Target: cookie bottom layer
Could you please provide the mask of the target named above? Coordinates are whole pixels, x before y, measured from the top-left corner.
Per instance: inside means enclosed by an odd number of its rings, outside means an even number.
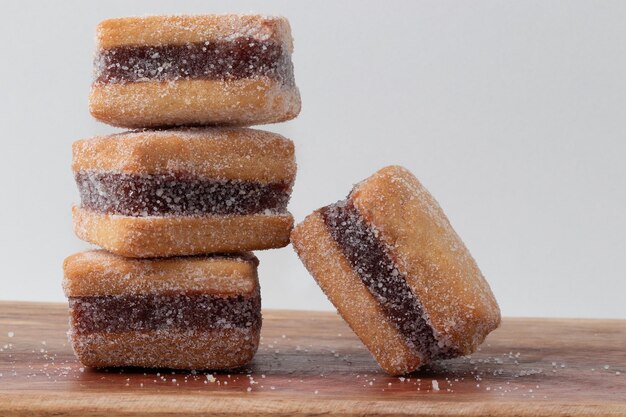
[[[265,77],[256,77],[236,80],[189,80],[133,82],[121,84],[95,83],[92,87],[90,98],[90,111],[94,117],[106,123],[116,126],[130,128],[146,128],[189,125],[220,125],[239,126],[280,122],[292,119],[298,115],[301,106],[298,88],[284,86],[282,82]]]
[[[293,225],[293,218],[291,213],[263,215],[234,215],[139,217],[108,215],[74,206],[72,210],[75,234],[80,238],[121,256],[142,258],[215,253],[228,253],[284,247],[289,243],[289,235]]]
[[[316,210],[294,229],[291,238],[293,247],[302,261],[339,313],[365,345],[383,369],[389,374],[398,375],[410,372],[418,368],[422,363],[422,358],[409,345],[405,337],[390,320],[386,313],[351,266],[348,260],[331,235],[320,212]]]
[[[162,331],[150,331],[115,333],[98,332],[85,335],[78,335],[70,331],[70,339],[74,350],[82,365],[93,367],[114,367],[131,366],[157,368],[188,369],[226,369],[239,367],[248,363],[253,357],[258,347],[260,334],[260,329],[245,328],[247,329],[214,329],[199,331],[190,331],[169,329]]]

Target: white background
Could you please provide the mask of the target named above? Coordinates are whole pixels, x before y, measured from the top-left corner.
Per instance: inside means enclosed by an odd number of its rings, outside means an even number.
[[[343,198],[354,184],[387,164],[403,164],[417,175],[439,201],[490,282],[506,316],[626,317],[626,1],[519,1],[335,2],[87,1],[24,1],[0,2],[0,158],[0,299],[61,301],[62,258],[88,246],[72,235],[70,207],[78,198],[70,169],[70,144],[74,140],[115,130],[92,120],[87,109],[95,26],[99,20],[123,15],[177,13],[254,12],[285,15],[290,19],[294,34],[296,79],[302,93],[303,109],[299,118],[285,124],[266,127],[294,139],[300,168],[290,208],[298,221],[314,209]],[[332,309],[290,248],[259,253],[264,306],[274,308]]]

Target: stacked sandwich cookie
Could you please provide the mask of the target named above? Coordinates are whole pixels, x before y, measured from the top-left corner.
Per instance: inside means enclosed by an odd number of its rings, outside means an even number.
[[[288,22],[282,18],[247,15],[205,15],[109,19],[98,26],[94,81],[90,98],[90,111],[95,118],[115,126],[142,129],[77,141],[73,146],[73,171],[82,202],[72,209],[76,236],[104,248],[72,255],[64,261],[64,289],[70,305],[70,340],[81,363],[96,367],[123,366],[166,367],[181,369],[222,369],[242,366],[251,360],[258,347],[261,324],[261,308],[256,259],[250,251],[287,246],[294,221],[287,208],[296,172],[293,142],[277,134],[243,127],[251,124],[274,123],[294,118],[300,111],[300,96],[295,86],[291,61],[292,41]]]
[[[245,364],[252,358],[258,346],[261,324],[260,296],[256,270],[258,260],[251,254],[194,256],[181,258],[139,259],[125,258],[100,250],[78,253],[65,260],[65,290],[69,298],[72,347],[83,364],[95,367],[123,366],[162,367],[187,369],[230,368]]]
[[[286,19],[251,15],[211,15],[207,16],[161,16],[114,19],[103,22],[98,26],[94,81],[90,99],[90,109],[93,116],[106,123],[127,128],[139,128],[181,125],[227,125],[238,126],[282,122],[296,117],[300,110],[300,96],[295,84],[291,59],[293,45],[289,24]]]
[[[81,205],[73,208],[75,231],[79,237],[120,255],[132,257],[156,257],[256,250],[287,246],[293,221],[287,207],[296,171],[293,142],[277,134],[246,128],[218,128],[212,127],[130,132],[78,141],[73,144],[73,169],[81,198]]]

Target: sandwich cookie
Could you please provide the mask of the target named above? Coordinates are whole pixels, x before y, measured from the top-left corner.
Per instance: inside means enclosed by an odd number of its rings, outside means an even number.
[[[89,101],[91,114],[96,118],[111,125],[130,128],[146,128],[187,125],[225,125],[238,126],[281,122],[297,117],[301,105],[299,92],[295,84],[291,57],[293,45],[289,23],[285,18],[254,15],[227,15],[129,17],[106,20],[99,24],[97,30],[97,49],[94,64],[94,79]]]
[[[435,200],[416,178],[404,168],[392,166],[383,169],[354,187],[347,199],[315,211],[293,230],[290,240],[302,261],[342,316],[367,347],[384,370],[393,375],[408,373],[431,361],[470,354],[500,322],[500,310],[489,286],[472,257]]]
[[[296,171],[293,142],[277,134],[245,128],[191,128],[156,131],[136,131],[76,141],[73,145],[73,170],[81,198],[81,204],[73,208],[74,229],[78,237],[119,255],[131,257],[156,257],[256,250],[281,247],[288,244],[293,219],[287,208]]]
[[[101,250],[79,253],[68,257],[64,263],[64,291],[69,300],[70,314],[70,340],[77,357],[84,365],[94,367],[119,367],[123,366],[162,367],[180,369],[223,369],[243,366],[251,360],[258,348],[261,325],[261,305],[257,273],[258,262],[252,254],[222,255],[145,260],[124,258]]]

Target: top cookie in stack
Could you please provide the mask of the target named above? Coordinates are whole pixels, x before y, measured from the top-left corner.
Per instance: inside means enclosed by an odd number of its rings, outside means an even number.
[[[282,122],[296,117],[300,110],[300,95],[295,85],[291,57],[293,46],[289,23],[285,18],[254,15],[205,15],[201,16],[160,16],[120,18],[103,21],[97,28],[97,50],[95,64],[95,78],[90,98],[90,110],[94,117],[111,125],[129,128],[149,128],[169,126],[210,125],[238,126]]]

